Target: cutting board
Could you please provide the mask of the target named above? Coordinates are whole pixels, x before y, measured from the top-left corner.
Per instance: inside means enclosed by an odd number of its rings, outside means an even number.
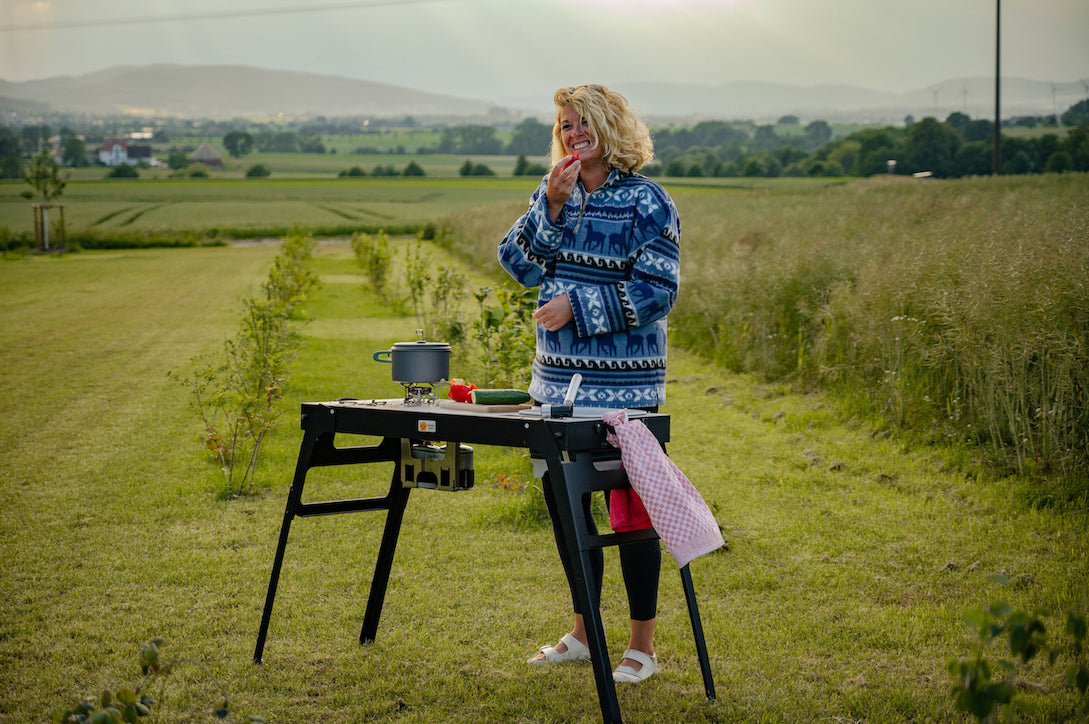
[[[530,403],[510,404],[486,404],[464,403],[446,399],[440,399],[438,404],[442,407],[469,412],[482,412],[486,413],[507,412],[515,412],[532,407]]]

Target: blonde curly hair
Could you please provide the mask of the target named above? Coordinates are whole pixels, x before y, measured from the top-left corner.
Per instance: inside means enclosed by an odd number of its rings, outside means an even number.
[[[596,141],[602,148],[602,157],[607,168],[635,172],[653,159],[653,145],[648,128],[635,114],[624,96],[599,84],[588,84],[558,89],[554,95],[556,114],[551,147],[552,164],[556,164],[568,154],[562,141],[561,112],[564,107],[570,107],[586,121]]]

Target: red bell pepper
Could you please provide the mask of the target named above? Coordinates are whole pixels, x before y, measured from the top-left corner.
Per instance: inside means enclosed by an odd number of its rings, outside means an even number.
[[[468,383],[463,379],[459,378],[451,380],[448,392],[448,398],[454,401],[467,403],[471,401],[471,391],[478,388],[475,385]]]

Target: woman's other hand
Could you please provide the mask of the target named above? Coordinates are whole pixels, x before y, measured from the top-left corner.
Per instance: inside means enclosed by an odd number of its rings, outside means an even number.
[[[544,328],[549,331],[557,331],[573,319],[573,311],[568,294],[563,294],[552,299],[534,312],[532,316]]]
[[[549,215],[553,222],[557,221],[564,205],[572,194],[581,169],[581,164],[576,153],[566,157],[552,168],[548,180],[546,191]]]

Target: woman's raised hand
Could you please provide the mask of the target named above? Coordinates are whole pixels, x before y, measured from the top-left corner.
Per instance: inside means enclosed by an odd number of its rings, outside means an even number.
[[[549,215],[553,222],[557,221],[564,205],[572,194],[581,169],[581,165],[577,152],[566,157],[554,166],[549,175],[546,191]]]

